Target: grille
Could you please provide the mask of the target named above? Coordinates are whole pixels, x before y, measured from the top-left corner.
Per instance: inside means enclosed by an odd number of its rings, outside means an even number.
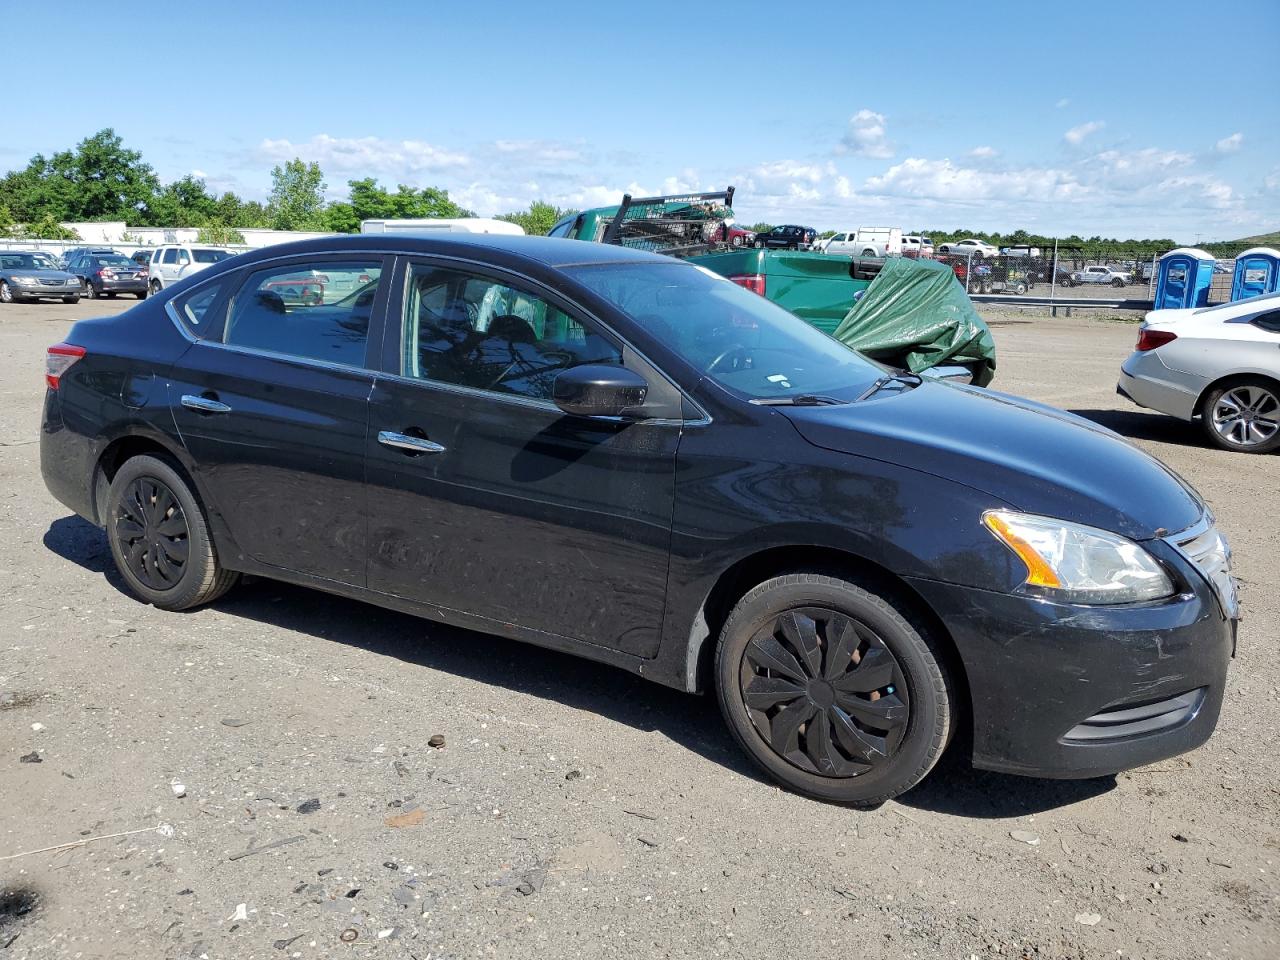
[[[39,282],[44,285],[49,286],[64,286],[68,281],[57,279],[40,278]]]
[[[1073,728],[1062,738],[1064,742],[1090,742],[1113,741],[1167,730],[1189,721],[1197,714],[1204,699],[1206,688],[1202,687],[1171,698],[1139,704],[1126,704],[1108,708],[1088,718]]]
[[[1224,615],[1231,619],[1238,618],[1239,611],[1235,580],[1231,574],[1231,554],[1229,546],[1214,525],[1212,517],[1206,514],[1202,521],[1195,526],[1171,538],[1173,545],[1198,568],[1207,581],[1213,588],[1221,605]]]

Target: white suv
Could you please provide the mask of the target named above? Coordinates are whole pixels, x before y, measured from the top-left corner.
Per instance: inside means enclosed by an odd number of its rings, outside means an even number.
[[[158,246],[151,255],[148,272],[148,290],[153,295],[173,283],[216,263],[234,256],[232,252],[216,247],[205,245],[178,244]]]

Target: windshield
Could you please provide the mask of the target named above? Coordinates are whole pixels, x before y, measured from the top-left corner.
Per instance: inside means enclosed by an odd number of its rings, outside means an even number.
[[[654,337],[716,382],[753,399],[820,394],[851,401],[884,373],[882,368],[773,303],[699,266],[677,263],[632,263],[582,266],[565,269],[565,273],[622,310]]]
[[[1255,305],[1263,305],[1270,301],[1280,299],[1280,291],[1244,299],[1222,303],[1217,305],[1203,308],[1193,311],[1196,315],[1240,307],[1245,304],[1249,305],[1248,309]]]
[[[6,254],[0,255],[0,269],[8,270],[23,269],[45,269],[45,264],[36,261],[32,254]]]
[[[225,251],[214,249],[205,249],[197,248],[192,251],[195,262],[210,264],[219,262],[230,258],[232,254]]]

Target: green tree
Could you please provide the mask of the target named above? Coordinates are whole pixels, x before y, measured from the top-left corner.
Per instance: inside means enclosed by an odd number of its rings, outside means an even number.
[[[152,226],[198,227],[216,220],[218,212],[218,201],[208,193],[204,181],[191,175],[165,185],[147,205],[144,214],[145,221]]]
[[[749,228],[752,232],[759,233],[767,233],[772,229],[774,225],[768,223],[760,222],[753,225]]]
[[[50,174],[68,182],[72,187],[66,219],[94,220],[117,219],[137,219],[139,212],[158,190],[159,183],[151,167],[143,161],[140,152],[124,148],[121,138],[109,127],[79,142],[74,151],[57,152],[49,162]]]
[[[72,241],[81,239],[79,235],[75,230],[64,227],[50,215],[46,215],[38,221],[27,225],[23,236],[35,239],[42,239]]]
[[[325,211],[325,219],[328,229],[338,232],[357,232],[362,221],[372,219],[409,219],[470,217],[474,214],[452,201],[447,191],[433,187],[416,189],[400,183],[393,193],[384,188],[373,178],[348,181],[349,193],[347,200],[330,204]]]
[[[274,229],[287,230],[326,230],[323,193],[326,187],[321,169],[316,162],[308,164],[296,157],[282,166],[275,166],[271,173],[273,185],[267,209],[269,223]]]
[[[0,201],[0,237],[9,237],[13,235],[15,225],[12,214],[8,206]]]
[[[245,244],[245,239],[242,233],[233,227],[219,224],[201,227],[197,235],[197,242],[218,245]]]
[[[571,209],[562,209],[541,200],[532,203],[528,209],[499,215],[497,219],[517,224],[523,228],[527,235],[545,236],[557,222],[578,211]]]

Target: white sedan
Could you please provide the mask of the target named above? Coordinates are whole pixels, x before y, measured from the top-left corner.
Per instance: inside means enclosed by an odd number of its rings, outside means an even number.
[[[1199,419],[1208,438],[1219,447],[1233,451],[1264,453],[1280,447],[1280,292],[1211,307],[1150,311],[1140,329],[1136,351],[1123,363],[1117,392],[1138,404],[1189,421]]]
[[[949,254],[968,258],[979,259],[998,256],[999,251],[995,246],[975,238],[969,238],[958,241],[943,243],[937,246],[937,252],[944,254]]]

